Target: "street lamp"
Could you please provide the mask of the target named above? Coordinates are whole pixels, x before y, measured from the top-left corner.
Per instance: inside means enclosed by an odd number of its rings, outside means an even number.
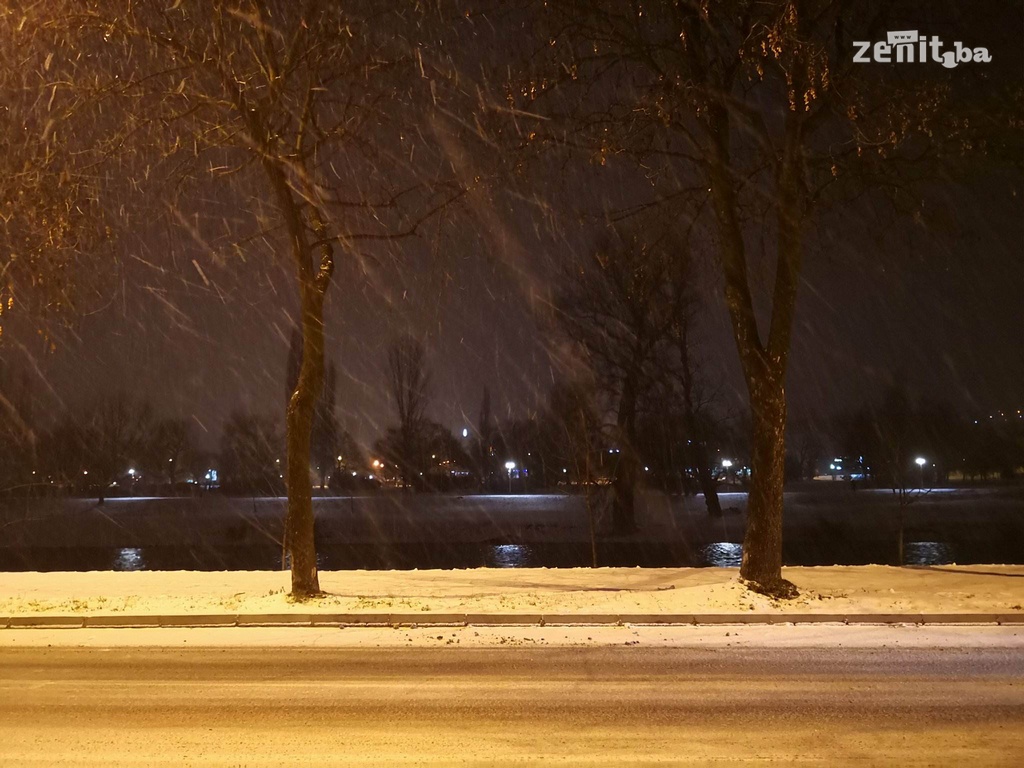
[[[920,472],[920,488],[923,489],[924,483],[924,468],[927,462],[927,460],[923,457],[917,457],[915,460],[915,464],[917,464],[919,468]]]
[[[729,483],[729,477],[730,473],[729,471],[733,464],[732,460],[728,459],[722,459],[722,465],[725,470],[726,476],[726,482]]]
[[[505,467],[508,473],[509,485],[509,494],[513,493],[512,492],[512,472],[516,467],[516,463],[512,461],[508,461],[505,463]]]

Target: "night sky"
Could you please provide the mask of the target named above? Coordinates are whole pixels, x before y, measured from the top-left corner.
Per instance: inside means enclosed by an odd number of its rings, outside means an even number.
[[[551,352],[561,347],[551,316],[552,280],[560,265],[593,247],[604,211],[632,203],[639,189],[626,163],[595,167],[581,160],[535,169],[519,188],[502,186],[476,190],[451,211],[425,225],[418,236],[373,250],[380,265],[368,276],[351,260],[340,262],[327,307],[328,357],[339,367],[338,412],[340,422],[367,446],[392,422],[384,375],[386,346],[398,332],[425,335],[434,386],[430,416],[455,430],[476,423],[483,387],[489,386],[497,414],[521,416],[542,404],[555,375]],[[932,202],[948,209],[949,230],[936,239],[908,222],[895,228],[864,207],[822,217],[810,232],[789,374],[790,416],[827,415],[858,406],[892,382],[903,382],[920,395],[951,401],[967,418],[1024,406],[1024,210],[1020,176],[1002,172],[941,189]],[[238,405],[283,417],[288,340],[297,302],[289,262],[256,252],[245,263],[217,262],[172,221],[140,226],[119,248],[118,287],[60,337],[56,352],[44,355],[32,336],[14,332],[7,352],[33,371],[45,408],[78,407],[109,391],[123,389],[145,394],[164,415],[194,418],[200,443],[215,449],[222,420]],[[745,399],[715,263],[704,257],[697,275],[701,290],[700,353],[728,408],[739,410]],[[1008,4],[1006,31],[988,24],[972,30],[974,44],[988,44],[1002,76],[1024,83],[1020,64],[1024,41],[1019,4]],[[466,138],[453,126],[434,126],[441,151],[451,155],[454,140],[464,169],[484,162],[489,148]],[[233,206],[231,197],[212,191],[194,198],[194,210]]]

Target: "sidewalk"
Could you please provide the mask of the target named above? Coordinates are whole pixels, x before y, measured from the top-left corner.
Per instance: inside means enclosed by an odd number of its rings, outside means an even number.
[[[287,596],[288,574],[283,572],[160,572],[0,573],[0,628],[37,627],[109,627],[399,625],[743,624],[762,623],[961,623],[1024,624],[1024,566],[950,566],[895,568],[887,566],[787,568],[784,574],[802,590],[799,599],[780,602],[745,590],[734,569],[485,569],[454,571],[364,571],[320,573],[321,587],[329,594],[320,599],[297,603]]]

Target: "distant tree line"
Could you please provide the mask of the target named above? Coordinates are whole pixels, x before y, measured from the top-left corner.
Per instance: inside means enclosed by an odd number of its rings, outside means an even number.
[[[878,487],[898,488],[918,485],[1012,479],[1024,470],[1024,419],[1018,411],[972,417],[964,415],[949,403],[910,394],[905,387],[893,385],[872,400],[824,420],[800,419],[791,423],[788,437],[787,476],[788,480],[804,480],[830,473],[850,479],[853,475]]]
[[[385,371],[396,420],[367,451],[337,422],[334,366],[329,364],[326,384],[315,411],[310,473],[322,493],[364,492],[387,486],[418,492],[582,492],[607,486],[614,511],[625,462],[635,462],[630,488],[651,487],[675,494],[703,493],[709,514],[721,513],[716,491],[724,482],[746,483],[750,452],[746,419],[718,409],[702,383],[700,401],[687,401],[687,364],[667,333],[657,354],[670,356],[637,377],[632,433],[620,431],[624,369],[606,362],[591,375],[565,376],[554,383],[542,408],[517,418],[496,419],[489,389],[483,390],[476,424],[455,432],[429,418],[430,378],[425,344],[409,336],[399,337],[386,352]],[[283,495],[286,456],[282,426],[275,418],[238,407],[225,418],[218,452],[198,449],[194,423],[181,417],[159,417],[152,405],[125,392],[113,392],[75,409],[65,409],[45,428],[35,424],[31,383],[10,370],[0,368],[0,493],[7,495],[54,493],[97,496],[197,493],[215,488],[231,494]],[[790,425],[785,469],[788,483],[823,476],[891,489],[1013,478],[1024,469],[1024,418],[1016,411],[976,418],[965,417],[949,404],[913,395],[894,385],[873,400],[824,420],[796,419]],[[580,316],[567,322],[587,343]],[[296,344],[289,351],[289,370],[295,370]],[[723,466],[723,458],[737,465],[732,473]]]

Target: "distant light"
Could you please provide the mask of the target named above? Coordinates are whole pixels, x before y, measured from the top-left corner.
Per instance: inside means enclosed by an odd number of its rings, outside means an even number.
[[[128,470],[128,474],[133,477],[135,476],[136,472],[137,471],[133,468],[131,468]]]
[[[920,457],[915,458],[915,462],[918,466],[923,467],[927,462],[926,458]]]
[[[174,459],[169,457],[168,462],[173,462]]]
[[[733,466],[733,462],[729,459],[723,459],[722,462],[722,466],[727,469],[732,467]]]
[[[644,469],[647,473],[648,472],[650,471],[649,466],[645,466]]]
[[[463,438],[467,438],[469,436],[469,432],[468,428],[463,428],[462,431],[462,436]]]
[[[567,468],[563,468],[563,474],[566,474],[567,472]]]
[[[88,471],[87,470],[83,470],[83,475],[88,475]]]
[[[515,462],[511,461],[507,461],[504,466],[510,473],[514,468],[515,470],[516,466]]]
[[[829,467],[831,471],[836,469],[836,465],[834,463],[830,463]]]
[[[337,456],[337,461],[339,462],[343,461],[343,457],[340,455]]]
[[[358,476],[356,471],[352,471],[351,474],[354,477]]]

